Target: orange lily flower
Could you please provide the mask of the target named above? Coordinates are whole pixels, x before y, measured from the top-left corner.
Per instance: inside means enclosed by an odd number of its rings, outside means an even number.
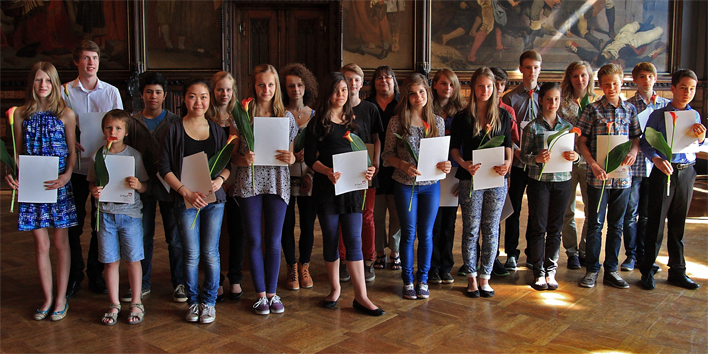
[[[428,134],[429,136],[431,126],[424,120],[422,122],[424,126],[424,137],[428,137]]]
[[[6,116],[7,114],[9,124],[13,125],[14,123],[14,113],[17,108],[17,106],[13,106],[6,111]]]
[[[241,101],[242,107],[247,114],[248,112],[248,108],[250,103],[253,99],[253,97],[249,97]]]
[[[238,135],[233,134],[229,136],[227,141],[226,145],[230,144],[232,141],[238,138]]]
[[[572,133],[574,133],[578,135],[579,136],[581,136],[582,135],[580,129],[578,127],[574,127],[569,131]]]
[[[345,135],[342,137],[350,141],[351,142],[353,142],[353,140],[350,135],[350,131],[346,131]]]

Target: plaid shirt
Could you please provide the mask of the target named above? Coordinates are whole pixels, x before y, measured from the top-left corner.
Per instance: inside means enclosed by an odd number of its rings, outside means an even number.
[[[538,94],[539,88],[537,85],[533,90],[533,99],[531,99],[531,93],[521,84],[514,89],[503,96],[501,100],[505,104],[513,108],[516,115],[516,119],[519,129],[521,128],[521,122],[529,121],[529,122],[536,118],[537,115],[540,110],[538,102]],[[524,168],[524,164],[515,157],[512,159],[512,166],[520,168]]]
[[[657,95],[655,99],[655,103],[646,103],[638,91],[633,96],[626,101],[632,104],[637,108],[637,114],[641,113],[649,107],[651,107],[655,110],[662,108],[669,104],[670,100]],[[638,177],[648,177],[654,164],[642,153],[641,148],[637,154],[635,162],[632,166],[632,175]]]
[[[551,127],[549,123],[540,115],[540,116],[528,124],[524,129],[521,148],[520,160],[526,164],[528,176],[535,180],[539,180],[544,164],[535,162],[537,154],[544,150],[545,140],[544,132],[549,131],[559,131],[565,128],[572,128],[572,125],[558,116],[555,127]],[[542,174],[540,181],[545,182],[561,182],[571,180],[571,171],[567,172],[545,173]]]
[[[608,135],[608,130],[607,123],[613,122],[614,124],[612,135],[628,135],[630,139],[638,138],[641,134],[640,124],[637,118],[637,111],[634,105],[628,103],[620,99],[618,107],[614,107],[604,96],[602,98],[586,107],[581,114],[578,121],[578,126],[583,134],[587,139],[587,145],[594,159],[597,155],[597,135]],[[612,189],[622,189],[631,187],[631,173],[629,178],[611,178],[606,181],[605,188]],[[587,169],[587,181],[590,186],[600,189],[603,185],[603,181],[596,178],[591,168]]]

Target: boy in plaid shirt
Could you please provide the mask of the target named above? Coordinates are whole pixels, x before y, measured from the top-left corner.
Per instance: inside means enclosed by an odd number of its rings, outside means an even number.
[[[580,282],[580,287],[594,288],[600,268],[599,257],[602,243],[601,236],[606,211],[608,218],[608,228],[606,236],[605,259],[603,264],[605,268],[603,283],[622,289],[630,288],[628,283],[622,279],[617,271],[618,263],[618,255],[621,243],[624,215],[630,195],[631,178],[607,178],[607,173],[596,160],[598,135],[627,135],[632,141],[632,148],[623,161],[622,166],[630,166],[635,162],[641,132],[636,109],[633,105],[623,101],[620,96],[623,75],[622,68],[614,64],[607,64],[598,70],[598,78],[604,94],[602,98],[586,107],[579,118],[578,125],[582,133],[577,142],[578,149],[587,162],[588,166],[587,176],[588,188],[587,187],[589,214],[585,216],[588,227],[586,250],[586,274]]]

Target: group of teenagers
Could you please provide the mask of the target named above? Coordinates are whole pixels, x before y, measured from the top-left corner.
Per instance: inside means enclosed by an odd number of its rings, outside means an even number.
[[[386,313],[368,298],[366,282],[375,279],[374,269],[401,269],[404,299],[426,299],[431,295],[428,284],[452,283],[453,251],[457,207],[440,207],[440,181],[417,182],[420,139],[450,135],[449,161],[437,162],[436,168],[447,174],[456,167],[457,191],[462,214],[462,273],[467,275],[467,297],[493,297],[490,277],[516,268],[519,257],[519,218],[524,192],[528,200],[526,264],[533,269],[535,290],[555,290],[561,240],[568,253],[568,269],[588,268],[579,285],[593,288],[601,267],[599,262],[605,213],[608,219],[604,264],[604,283],[621,289],[630,287],[618,274],[618,255],[623,234],[627,258],[621,269],[640,268],[643,288],[654,289],[655,261],[662,243],[664,220],[668,217],[669,282],[691,289],[699,287],[686,276],[682,237],[695,175],[695,154],[664,156],[644,140],[636,114],[651,106],[654,110],[646,124],[665,135],[664,111],[689,110],[698,80],[691,70],[678,70],[671,79],[672,102],[659,97],[653,89],[657,71],[651,63],[639,63],[632,73],[638,93],[626,101],[621,98],[623,69],[610,63],[596,73],[604,96],[593,95],[594,73],[587,61],[570,63],[560,85],[550,82],[537,86],[543,58],[532,49],[523,53],[518,61],[523,83],[503,96],[508,77],[501,68],[479,67],[471,77],[469,101],[463,102],[459,78],[451,69],[440,69],[430,84],[425,76],[411,73],[400,89],[393,70],[385,65],[375,70],[367,99],[359,98],[365,75],[357,64],[349,64],[317,81],[302,64],[290,64],[278,71],[267,63],[254,68],[246,101],[238,102],[234,77],[226,72],[217,72],[209,81],[194,78],[184,83],[182,118],[162,108],[168,86],[160,73],[142,74],[140,88],[144,109],[131,114],[123,109],[118,89],[97,79],[101,48],[85,40],[73,51],[79,77],[61,86],[56,69],[48,62],[37,62],[30,72],[24,105],[14,112],[15,149],[22,155],[59,156],[59,179],[45,182],[46,189],[58,189],[57,203],[19,203],[19,230],[32,231],[44,301],[33,318],[57,321],[67,316],[68,300],[80,289],[84,266],[79,239],[86,215],[85,204],[90,194],[92,235],[86,268],[91,290],[108,294],[110,305],[100,321],[107,326],[117,324],[123,301],[130,303],[128,324],[142,323],[146,311],[141,298],[149,293],[155,219],[158,203],[168,249],[174,301],[188,303],[187,322],[211,323],[216,319],[215,304],[225,298],[219,247],[223,219],[228,231],[228,274],[231,300],[242,297],[242,259],[247,251],[257,301],[252,305],[257,314],[282,313],[286,310],[277,292],[282,247],[287,265],[286,288],[293,290],[314,286],[309,268],[314,239],[314,222],[319,218],[327,277],[331,290],[321,304],[326,308],[336,307],[342,291],[340,282],[352,280],[355,310],[375,317]],[[133,203],[98,202],[103,188],[96,183],[95,151],[79,161],[80,144],[76,126],[83,113],[106,112],[101,121],[107,155],[134,156],[135,174],[124,182],[136,191]],[[287,117],[290,149],[274,151],[275,158],[289,166],[254,166],[255,155],[239,132],[233,116],[235,105],[243,105],[252,123],[254,117]],[[370,167],[360,172],[372,185],[366,190],[335,195],[335,185],[342,176],[333,169],[333,155],[352,151],[350,133],[374,147]],[[211,158],[224,150],[232,159],[222,171],[211,171],[213,203],[203,193],[192,191],[181,182],[183,159],[199,152]],[[632,166],[632,178],[609,178],[596,158],[598,135],[627,135],[633,145],[622,164]],[[571,172],[542,173],[551,153],[544,144],[544,133],[573,128],[581,130],[574,149],[562,152],[562,157],[574,163]],[[498,166],[484,166],[472,160],[473,151],[493,137],[500,137],[505,156]],[[474,190],[473,177],[483,168],[506,177],[501,187]],[[507,197],[515,210],[505,221],[506,264],[498,262],[501,215]],[[575,230],[575,190],[580,183],[586,218],[580,239]],[[54,297],[48,228],[54,228],[53,243],[57,251],[57,289]],[[128,268],[130,292],[119,297],[119,260]],[[702,145],[706,133],[697,112],[692,130]],[[299,211],[299,254],[296,258],[295,203]],[[13,189],[20,188],[16,178],[9,174],[6,179]],[[304,147],[297,151],[294,145],[302,137]],[[582,98],[593,102],[581,109]],[[199,285],[200,263],[204,281]],[[100,134],[81,130],[80,135]],[[667,174],[671,180],[667,194]]]

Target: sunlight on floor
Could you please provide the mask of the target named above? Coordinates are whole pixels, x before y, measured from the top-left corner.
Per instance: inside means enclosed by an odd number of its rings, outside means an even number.
[[[543,300],[544,304],[555,306],[567,306],[570,304],[564,300],[567,297],[561,293],[544,291],[539,293],[539,295]]]
[[[696,279],[708,279],[708,266],[703,264],[690,261],[686,259],[686,274],[690,277]],[[668,262],[668,256],[658,256],[657,259],[657,263],[660,263],[665,266]]]

